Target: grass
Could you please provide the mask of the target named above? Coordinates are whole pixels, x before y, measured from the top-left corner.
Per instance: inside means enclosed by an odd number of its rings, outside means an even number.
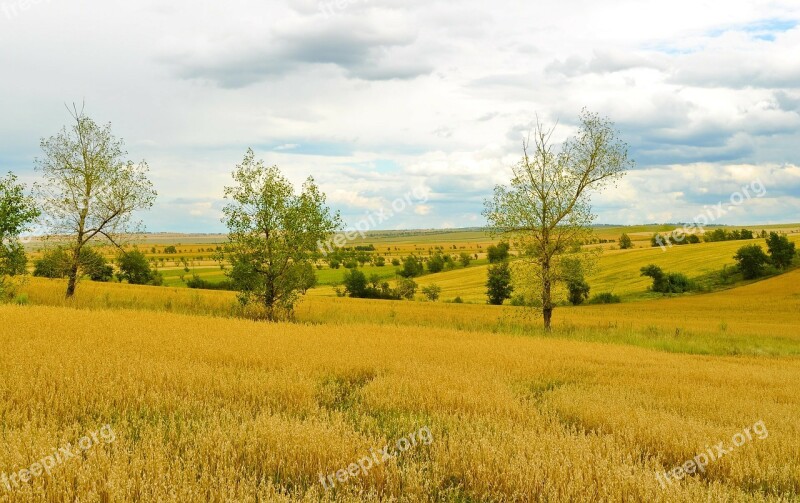
[[[608,288],[636,303],[556,308],[553,332],[542,332],[536,311],[483,304],[484,264],[421,277],[419,284],[439,283],[445,300],[460,293],[474,304],[366,300],[335,297],[330,285],[343,270],[333,272],[297,306],[297,323],[261,323],[240,319],[233,292],[81,282],[75,299],[64,300],[64,281],[30,278],[18,291],[19,305],[0,305],[0,476],[16,472],[106,424],[113,428],[115,438],[57,466],[51,473],[8,488],[0,482],[0,501],[310,501],[450,501],[527,501],[784,502],[800,500],[800,317],[800,270],[714,293],[668,297],[644,294],[637,268],[650,263],[698,277],[720,268],[742,242],[693,245],[662,252],[658,249],[610,250],[602,257],[602,269],[591,281],[595,292]],[[428,427],[433,439],[326,492],[318,477],[338,471],[408,434]],[[662,488],[655,474],[671,470],[721,441],[729,449],[733,436],[760,423],[769,435],[755,437],[691,476]],[[376,268],[393,275],[395,267]]]
[[[800,311],[800,269],[792,272],[742,287],[709,294],[659,298],[651,301],[619,304],[557,308],[554,315],[555,331],[542,334],[538,312],[522,308],[499,306],[399,301],[381,301],[331,297],[331,287],[311,290],[317,294],[307,296],[297,307],[297,317],[300,322],[315,324],[347,324],[368,322],[376,325],[456,329],[475,332],[486,331],[510,334],[632,345],[665,351],[704,354],[796,355],[800,353],[800,320],[795,314]],[[82,282],[74,299],[68,301],[63,298],[64,281],[31,278],[22,291],[30,304],[98,310],[111,309],[130,309],[228,317],[236,316],[235,293],[227,292]]]
[[[366,323],[313,325],[272,324],[145,311],[95,311],[88,319],[82,310],[44,306],[1,306],[0,381],[4,399],[0,404],[4,448],[0,453],[0,470],[18,470],[105,423],[112,426],[117,439],[55,469],[51,477],[39,477],[4,496],[19,500],[157,501],[385,501],[507,501],[527,498],[548,501],[776,501],[796,498],[800,489],[800,429],[795,416],[800,404],[800,363],[795,359],[690,356],[655,352],[639,348],[423,327],[384,326]],[[419,428],[429,427],[435,440],[325,494],[318,480],[320,473],[331,473]],[[753,441],[709,466],[705,472],[662,490],[654,474],[668,470],[758,421],[764,421],[770,437]]]

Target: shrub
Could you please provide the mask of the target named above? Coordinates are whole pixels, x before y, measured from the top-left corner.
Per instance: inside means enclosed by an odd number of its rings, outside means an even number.
[[[175,246],[171,245],[166,247],[165,246],[164,253],[167,254],[176,254],[177,252],[177,250]]]
[[[378,267],[382,267],[385,266],[386,262],[385,258],[381,256],[377,256],[374,261],[374,265]]]
[[[425,297],[430,301],[435,301],[439,298],[442,288],[436,284],[432,284],[422,288],[422,292]]]
[[[733,257],[737,262],[739,269],[742,273],[745,279],[755,279],[763,274],[765,265],[769,262],[770,258],[759,245],[754,244],[741,247]]]
[[[590,287],[583,279],[577,279],[567,281],[568,299],[571,304],[576,306],[581,304],[589,297]]]
[[[460,264],[464,267],[468,267],[470,264],[472,260],[472,256],[469,254],[465,252],[461,252],[459,256],[459,260]]]
[[[397,292],[400,297],[406,299],[411,300],[413,299],[417,289],[417,283],[413,279],[405,278],[398,281],[397,288]]]
[[[619,239],[619,245],[620,249],[629,249],[633,247],[632,241],[630,237],[625,233],[623,233]]]
[[[487,291],[488,303],[494,305],[502,305],[505,300],[510,298],[514,289],[511,283],[512,281],[510,268],[508,262],[501,262],[501,263],[490,266],[488,270],[487,287]]]
[[[427,268],[430,273],[437,273],[442,271],[445,265],[445,260],[441,254],[437,253],[430,258],[427,263]]]
[[[411,278],[419,276],[424,272],[423,264],[421,260],[413,255],[411,255],[403,259],[403,264],[402,269],[398,271],[399,275],[404,278]]]
[[[368,282],[364,273],[356,269],[348,269],[344,274],[343,285],[347,294],[352,297],[359,298],[364,298],[367,296]]]
[[[460,304],[463,303],[462,297],[458,296],[451,301],[454,303]]]
[[[70,255],[72,252],[62,247],[56,247],[45,252],[40,259],[36,260],[33,275],[39,277],[44,277],[54,279],[58,279],[67,277],[69,273],[71,259]],[[107,263],[106,259],[93,249],[89,247],[86,247],[81,250],[81,254],[79,264],[80,270],[80,274],[89,276],[92,281],[109,282],[113,276],[113,268]]]
[[[594,295],[588,302],[588,304],[612,304],[621,302],[621,298],[609,292],[604,292]]]
[[[664,293],[682,293],[690,291],[693,287],[691,282],[683,273],[664,273],[660,267],[652,264],[641,268],[641,275],[650,277],[654,280],[651,289],[653,292]]]
[[[152,282],[155,278],[149,262],[143,253],[137,250],[127,252],[122,252],[119,256],[117,262],[119,269],[118,277],[121,281],[126,280],[131,284],[145,285]]]

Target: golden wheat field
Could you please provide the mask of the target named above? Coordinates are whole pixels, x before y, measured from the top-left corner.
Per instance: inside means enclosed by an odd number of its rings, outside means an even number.
[[[232,318],[232,293],[84,282],[73,301],[63,301],[63,282],[33,278],[23,288],[29,305],[0,306],[0,409],[3,449],[0,457],[0,501],[721,501],[797,501],[800,493],[800,343],[800,271],[715,294],[615,305],[559,309],[553,334],[536,332],[536,320],[518,316],[520,309],[490,306],[309,297],[299,306],[297,323],[268,324]],[[664,475],[696,459],[693,474]]]

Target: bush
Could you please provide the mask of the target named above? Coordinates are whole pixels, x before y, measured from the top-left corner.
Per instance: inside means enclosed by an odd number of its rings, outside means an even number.
[[[411,255],[403,259],[403,265],[402,269],[398,271],[399,275],[404,278],[411,278],[419,276],[424,272],[423,264],[421,260],[413,255]]]
[[[445,264],[445,260],[441,254],[437,253],[431,257],[428,261],[427,266],[429,273],[436,273],[441,272],[444,268]]]
[[[459,256],[459,260],[460,264],[464,267],[468,267],[470,264],[472,260],[472,256],[469,254],[465,252],[461,252]]]
[[[509,256],[510,245],[505,242],[500,242],[497,246],[493,245],[488,247],[487,252],[489,263],[498,263],[506,260]]]
[[[604,292],[596,295],[591,298],[588,302],[588,304],[613,304],[621,302],[621,298],[609,292]]]
[[[138,250],[134,250],[129,252],[122,252],[119,256],[117,261],[119,269],[117,276],[121,280],[127,280],[129,284],[142,285],[150,283],[156,278],[145,255]]]
[[[623,233],[619,239],[619,245],[620,249],[629,249],[633,247],[632,241],[630,237],[625,233]]]
[[[62,247],[56,247],[45,252],[40,259],[35,261],[34,276],[58,279],[67,277],[71,266],[72,252]],[[80,274],[89,276],[92,281],[109,282],[113,276],[113,269],[104,258],[92,248],[86,247],[81,250],[79,266]]]
[[[459,295],[452,300],[452,303],[462,304],[463,302],[462,298]]]
[[[416,282],[409,278],[405,278],[398,281],[397,288],[397,292],[400,297],[410,300],[413,300],[415,294],[418,286]]]
[[[492,305],[502,305],[505,300],[510,298],[514,289],[511,283],[512,281],[510,268],[508,262],[504,262],[493,265],[488,268],[487,291],[488,303]]]
[[[754,244],[741,247],[733,257],[737,262],[739,269],[742,273],[745,279],[754,279],[763,275],[765,265],[771,260],[759,245]]]
[[[577,279],[567,281],[568,299],[571,304],[576,306],[582,304],[589,297],[590,287],[583,279]]]
[[[771,263],[778,269],[787,269],[792,263],[796,253],[795,248],[795,243],[790,242],[787,236],[778,234],[774,232],[770,232],[766,242],[771,259]]]
[[[170,245],[170,246],[165,247],[164,252],[166,254],[176,254],[178,253],[176,248],[174,245]]]
[[[425,297],[430,301],[434,302],[439,298],[442,288],[436,284],[432,284],[422,288],[422,292]]]
[[[351,297],[360,298],[367,298],[368,282],[364,273],[356,269],[349,269],[344,273],[343,284],[346,293]]]
[[[690,291],[693,287],[692,283],[683,273],[664,273],[660,267],[652,264],[641,268],[641,276],[651,277],[653,281],[651,288],[652,292],[665,293],[682,293]]]
[[[385,258],[381,256],[379,256],[374,259],[374,265],[378,267],[382,267],[385,266],[386,262]]]

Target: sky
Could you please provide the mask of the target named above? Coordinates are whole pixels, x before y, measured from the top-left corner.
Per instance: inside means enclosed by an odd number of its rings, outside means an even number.
[[[373,229],[445,228],[483,226],[482,205],[496,184],[508,184],[512,166],[520,160],[522,141],[536,120],[554,128],[555,144],[574,134],[582,108],[613,120],[636,165],[616,187],[591,196],[598,223],[621,224],[691,221],[702,215],[720,225],[800,222],[800,3],[795,0],[658,1],[512,0],[336,0],[232,1],[0,0],[0,172],[12,171],[28,184],[38,180],[33,168],[41,139],[57,134],[71,120],[64,104],[85,103],[85,112],[99,123],[110,123],[133,161],[146,160],[159,198],[152,210],[140,215],[150,232],[222,232],[223,191],[249,146],[269,165],[276,165],[297,186],[311,175],[350,226],[365,222]]]

